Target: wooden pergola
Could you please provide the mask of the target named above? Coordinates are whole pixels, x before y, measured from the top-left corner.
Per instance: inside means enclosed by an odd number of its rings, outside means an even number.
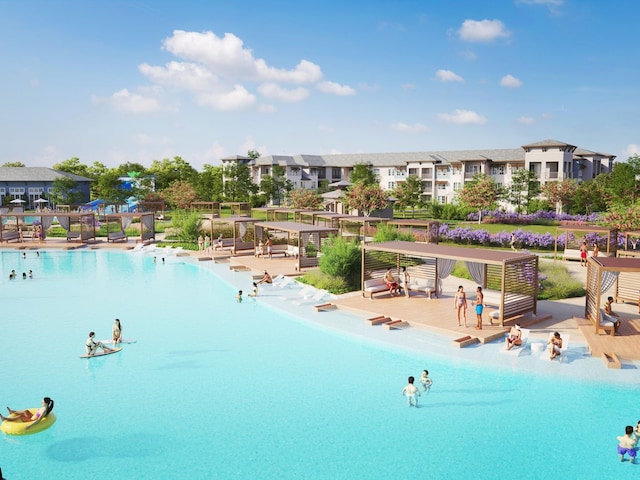
[[[140,201],[139,204],[139,212],[159,212],[164,215],[164,212],[166,208],[166,205],[164,201]]]
[[[244,216],[251,217],[251,206],[250,202],[220,202],[220,208],[230,208],[231,212],[231,216]]]
[[[386,223],[390,221],[390,219],[381,217],[359,216],[343,216],[337,219],[340,225],[340,234],[344,237],[357,237],[366,243],[368,233],[370,233],[371,227],[380,223]]]
[[[25,220],[39,219],[43,232],[43,239],[47,229],[53,224],[54,218],[58,218],[59,225],[67,231],[67,240],[78,240],[82,242],[86,242],[96,238],[95,217],[93,212],[57,212],[45,213],[39,212],[33,213],[0,213],[0,223],[2,227],[0,230],[0,242],[5,241],[15,240],[20,238],[20,230],[24,227],[33,227],[34,222],[26,223]]]
[[[264,216],[265,221],[269,221],[270,217],[270,212],[281,209],[279,208],[281,207],[255,207],[251,209],[251,216],[255,218],[257,213],[262,213]]]
[[[284,233],[287,237],[287,244],[296,247],[298,253],[296,270],[300,271],[303,268],[314,267],[318,265],[318,258],[326,241],[330,236],[338,234],[338,229],[333,228],[294,222],[256,222],[254,225],[254,247],[257,248],[258,242],[267,236],[267,233],[272,231]]]
[[[365,281],[374,278],[383,278],[388,268],[395,269],[399,276],[401,267],[406,267],[413,279],[425,279],[436,285],[452,271],[457,261],[464,261],[471,275],[479,286],[483,287],[486,302],[492,296],[496,296],[495,305],[500,309],[498,318],[500,326],[504,326],[504,320],[528,313],[537,313],[538,279],[538,257],[534,255],[500,250],[476,249],[442,245],[402,241],[363,244],[362,253],[362,290]]]
[[[251,217],[241,216],[234,216],[230,217],[219,218],[212,220],[211,241],[215,241],[213,233],[213,224],[222,224],[230,226],[232,237],[223,237],[223,245],[229,246],[234,254],[240,251],[254,250],[255,246],[252,236],[254,232],[253,225],[260,220]]]
[[[315,215],[314,224],[325,227],[329,226],[332,228],[340,228],[340,219],[346,217],[350,217],[350,215],[341,213],[331,212],[325,212]]]
[[[126,238],[126,230],[136,218],[140,220],[140,236],[138,240],[143,243],[155,240],[155,212],[136,212],[132,213],[121,213],[109,214],[105,216],[105,220],[107,232],[107,237],[108,241],[116,241]],[[113,230],[109,225],[117,224],[118,230]]]
[[[303,210],[298,212],[296,221],[300,223],[312,224],[313,225],[317,224],[317,220],[320,215],[323,215],[329,213],[325,210]]]
[[[440,222],[439,221],[415,219],[396,219],[388,221],[388,224],[396,226],[399,231],[402,228],[409,228],[412,234],[414,229],[420,230],[424,230],[424,234],[425,242],[437,244],[438,242]]]
[[[590,257],[587,263],[586,299],[585,304],[585,317],[593,322],[597,332],[601,321],[601,310],[604,304],[603,299],[605,292],[615,284],[615,292],[613,296],[616,302],[623,301],[638,302],[640,295],[640,258]]]
[[[220,218],[220,202],[192,202],[190,205],[190,209],[201,213],[213,214]]]
[[[640,231],[627,231],[622,233],[624,240],[624,245],[623,250],[618,250],[618,256],[621,257],[625,256],[628,257],[640,257]],[[630,240],[635,237],[637,241]],[[632,248],[628,248],[630,243]]]
[[[558,248],[558,239],[561,233],[565,233],[565,252],[568,250],[575,250],[579,248],[579,244],[573,249],[569,247],[569,235],[577,232],[585,234],[582,236],[586,239],[586,234],[593,233],[606,236],[606,249],[599,245],[602,256],[615,257],[617,250],[617,239],[618,229],[604,227],[583,225],[585,226],[560,226],[556,228],[554,251],[554,259],[557,258]]]

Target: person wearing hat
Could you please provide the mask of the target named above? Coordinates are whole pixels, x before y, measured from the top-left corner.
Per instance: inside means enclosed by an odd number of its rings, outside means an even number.
[[[505,341],[507,350],[511,350],[514,346],[518,346],[522,345],[522,333],[519,325],[517,324],[511,328],[508,336]]]

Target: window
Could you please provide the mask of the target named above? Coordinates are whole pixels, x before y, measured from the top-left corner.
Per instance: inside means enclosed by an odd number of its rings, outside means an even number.
[[[44,187],[29,187],[28,189],[28,193],[31,195],[36,194],[40,194],[44,193]]]
[[[433,169],[431,168],[422,168],[421,170],[421,174],[422,178],[432,178],[433,174]]]
[[[6,191],[4,187],[0,187],[0,195],[5,195],[6,193]]]
[[[378,168],[373,168],[372,171],[376,177],[379,177],[380,171],[380,169]]]
[[[269,175],[270,169],[269,167],[262,167],[260,173],[262,175]]]
[[[310,175],[313,176],[317,176],[318,174],[318,169],[316,168],[311,168],[309,172]]]
[[[17,195],[24,195],[25,191],[25,188],[23,187],[9,187],[9,194],[12,195],[16,196]]]
[[[437,198],[437,202],[440,204],[447,204],[447,197],[445,196],[438,196]]]
[[[505,167],[503,166],[492,166],[491,170],[491,174],[494,175],[504,175],[505,173]]]
[[[340,168],[336,167],[333,167],[332,170],[332,178],[335,179],[340,179],[341,177],[341,173]]]
[[[318,170],[318,178],[319,180],[324,179],[326,179],[326,168],[321,168],[319,169]]]
[[[461,190],[462,186],[461,182],[454,182],[453,185],[453,190],[457,192],[457,191]]]
[[[438,183],[437,186],[437,190],[442,191],[447,190],[448,184],[446,183]]]
[[[457,167],[452,167],[452,174],[456,175],[460,175],[462,172],[462,168],[459,166],[455,166]]]
[[[294,176],[300,176],[300,168],[298,167],[291,167],[290,170],[291,175]]]
[[[395,188],[396,184],[396,182],[388,182],[387,187],[388,190],[391,190]]]
[[[408,175],[418,175],[418,169],[416,168],[410,168],[408,173],[410,174]]]

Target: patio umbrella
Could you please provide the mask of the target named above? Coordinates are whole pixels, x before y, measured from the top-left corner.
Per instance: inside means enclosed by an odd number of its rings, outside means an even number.
[[[10,202],[11,203],[16,204],[21,203],[25,203],[25,200],[19,199],[15,199]]]
[[[36,200],[35,199],[34,203],[48,203],[48,200],[43,198],[40,198]]]

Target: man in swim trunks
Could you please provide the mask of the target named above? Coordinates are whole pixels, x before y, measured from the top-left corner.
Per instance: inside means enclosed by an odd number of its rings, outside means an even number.
[[[101,348],[105,353],[109,353],[114,350],[108,347],[107,347],[101,342],[96,342],[93,337],[95,336],[95,332],[89,332],[89,338],[86,340],[85,345],[87,355],[91,356],[95,355],[98,349]]]
[[[580,265],[586,267],[587,265],[587,255],[588,249],[587,242],[583,240],[583,244],[580,247]]]
[[[398,293],[399,285],[395,278],[394,277],[391,270],[391,267],[389,267],[384,277],[384,280],[386,284],[389,289],[389,292],[392,296]]]
[[[475,327],[478,331],[482,329],[482,320],[483,306],[484,308],[483,301],[483,296],[482,287],[478,286],[477,289],[477,294],[475,302],[475,307],[477,318],[477,326]]]
[[[273,283],[273,280],[270,274],[265,270],[263,278],[259,281],[258,280],[257,284],[267,283],[269,284]]]
[[[628,454],[630,463],[635,463],[636,453],[637,440],[632,437],[633,431],[633,426],[625,426],[625,436],[618,436],[617,439],[619,443],[618,448],[618,453],[620,461],[623,462],[625,461],[625,455]]]

